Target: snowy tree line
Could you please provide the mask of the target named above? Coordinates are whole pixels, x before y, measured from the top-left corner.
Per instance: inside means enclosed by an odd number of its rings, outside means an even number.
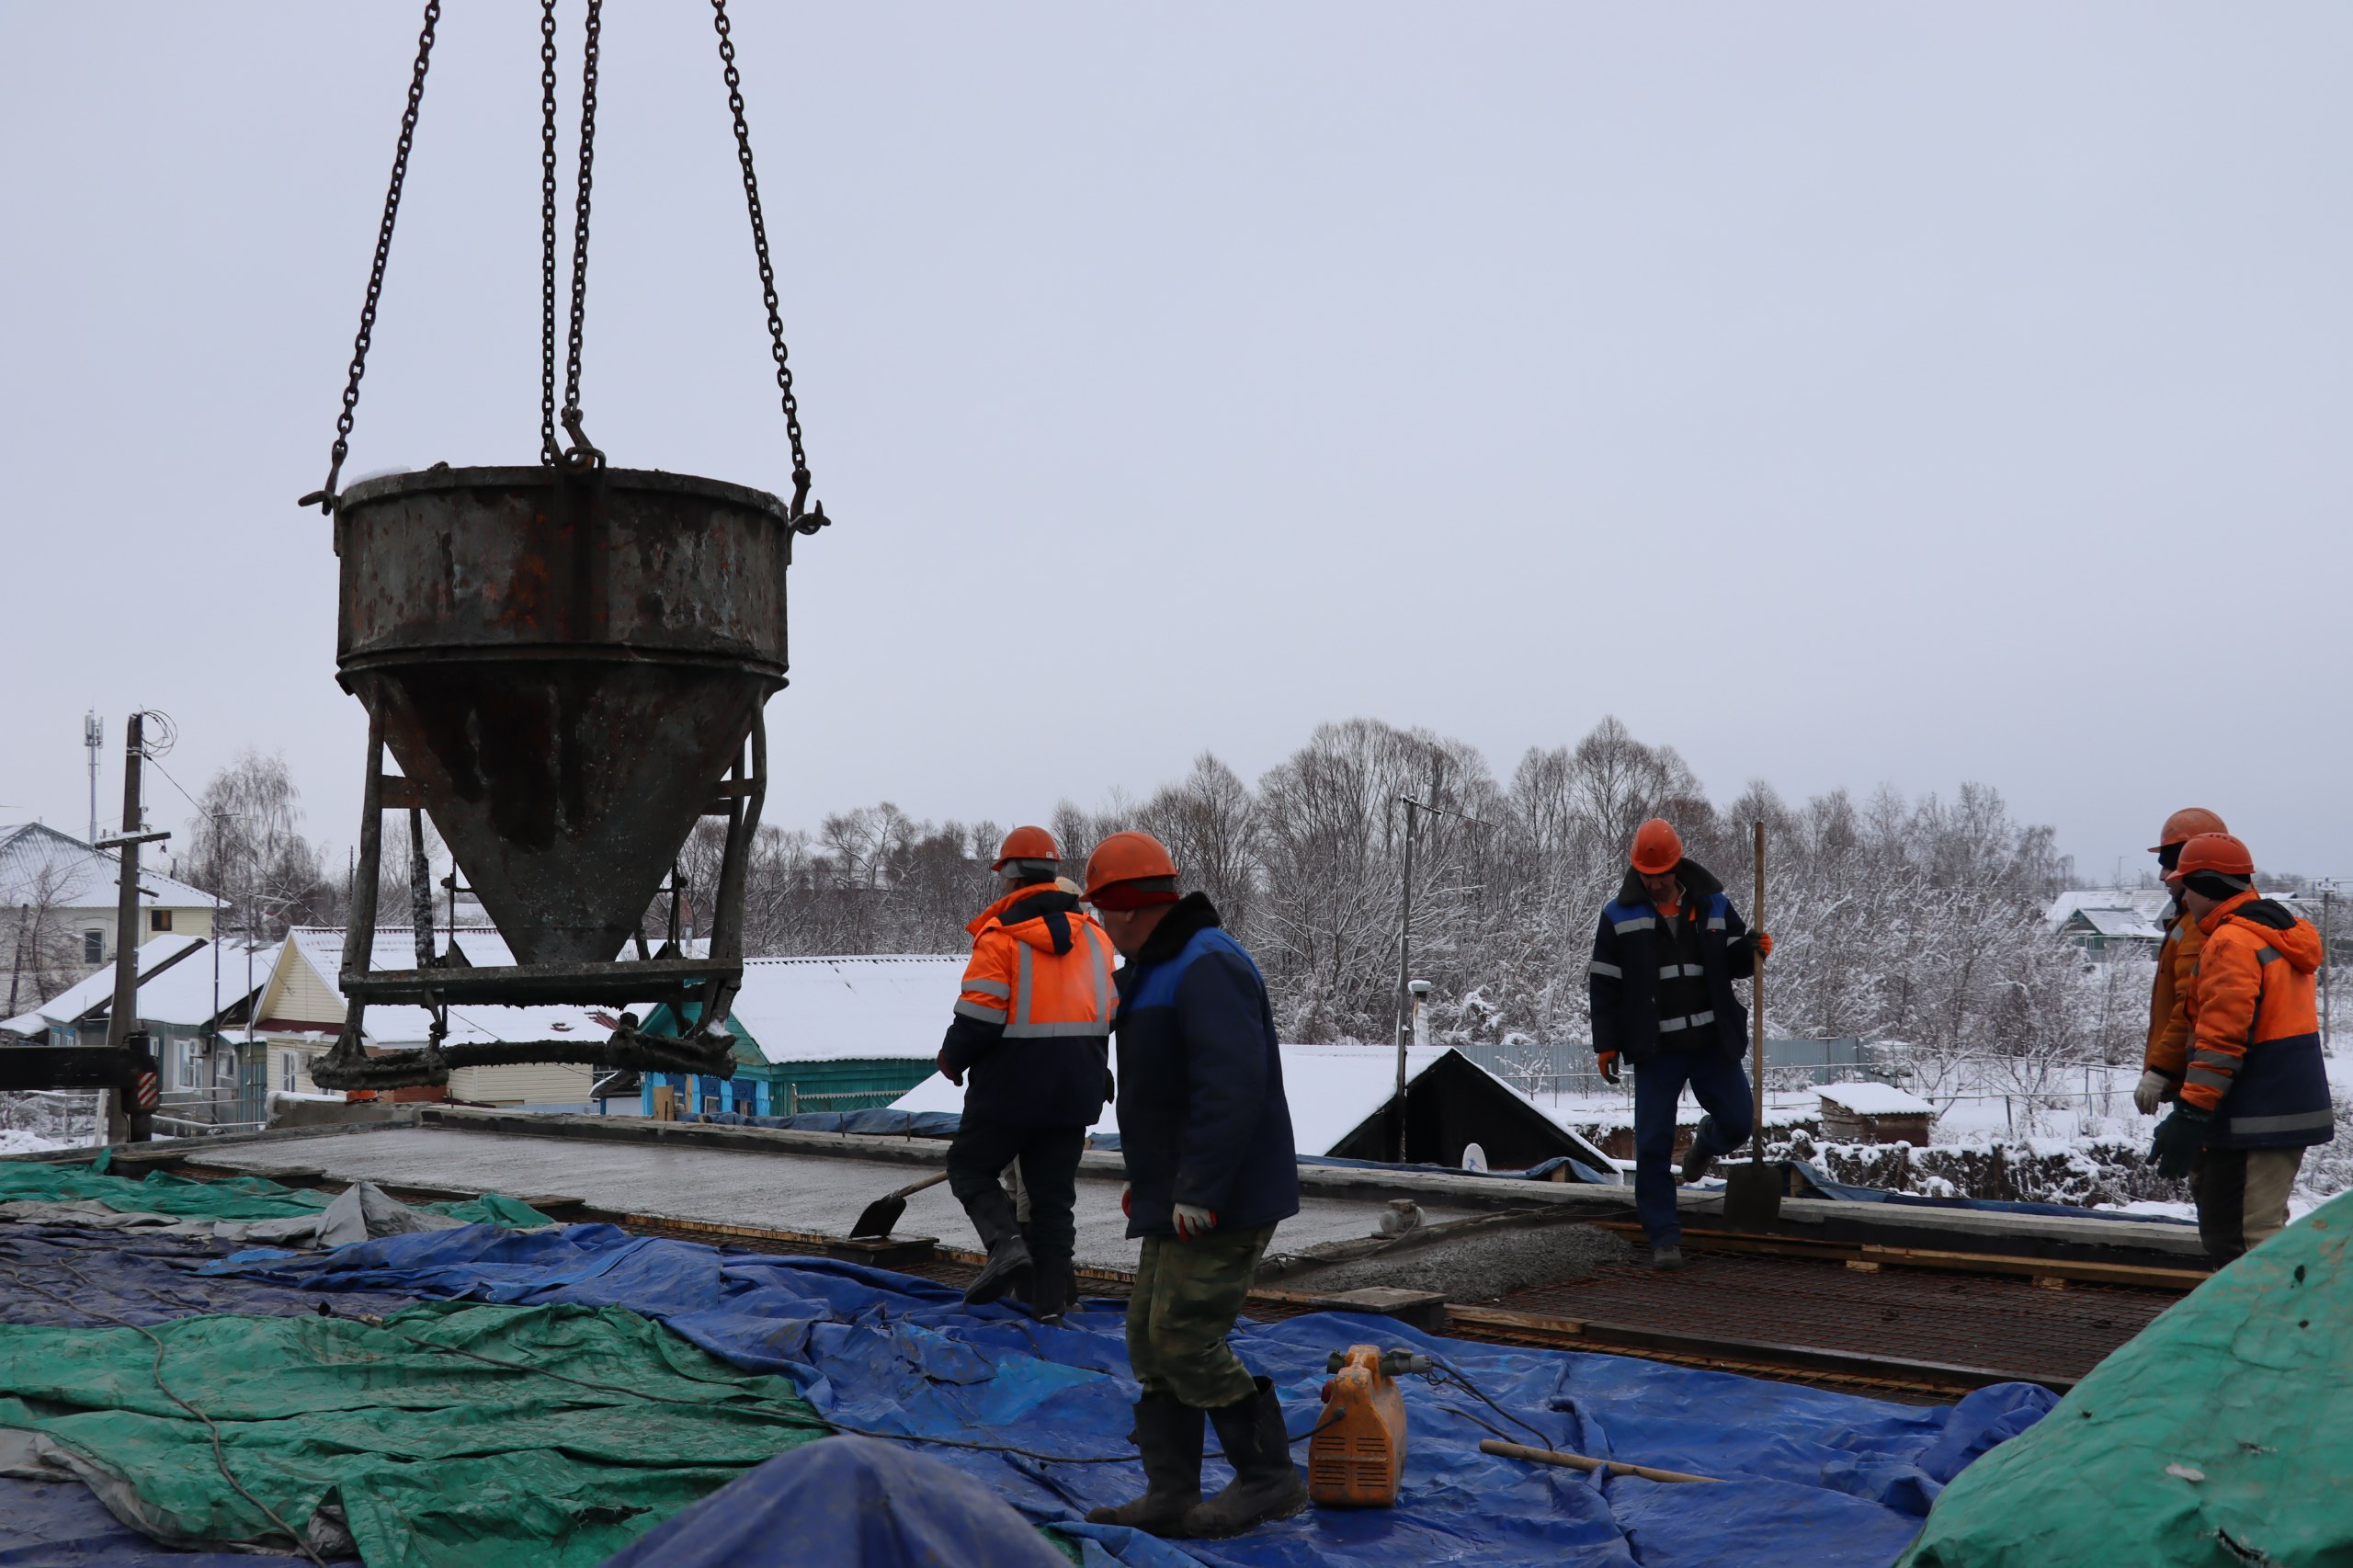
[[[1406,794],[1434,810],[1417,812],[1412,969],[1432,982],[1436,1038],[1501,1045],[1589,1040],[1585,968],[1599,908],[1620,888],[1633,827],[1652,814],[1675,822],[1691,856],[1720,877],[1745,913],[1753,885],[1751,823],[1768,825],[1770,926],[1779,943],[1768,974],[1768,1017],[1776,1033],[1907,1041],[1928,1065],[1961,1057],[2001,1056],[2022,1067],[2131,1057],[2144,1029],[2146,978],[2086,965],[2077,949],[2048,932],[2042,912],[2066,879],[2049,828],[2018,823],[1993,789],[1965,784],[1950,798],[1835,792],[1793,806],[1760,782],[1719,806],[1672,747],[1646,744],[1611,718],[1572,746],[1532,749],[1501,779],[1470,744],[1366,719],[1325,725],[1252,786],[1211,755],[1147,797],[1089,812],[1065,801],[1047,822],[1075,859],[1106,833],[1138,826],[1167,841],[1190,883],[1207,891],[1266,971],[1287,1040],[1388,1040],[1396,1020],[1396,973]],[[966,921],[999,890],[985,869],[1002,829],[995,823],[934,824],[884,804],[828,817],[815,832],[764,830],[746,898],[752,949],[774,953],[960,950]],[[710,885],[717,844],[699,845]]]
[[[1074,864],[1107,833],[1139,826],[1168,842],[1189,884],[1207,891],[1267,973],[1286,1040],[1387,1041],[1394,1028],[1405,794],[1419,800],[1412,942],[1414,975],[1431,981],[1434,1038],[1515,1049],[1589,1040],[1585,967],[1599,907],[1620,888],[1634,826],[1664,814],[1746,913],[1752,886],[1751,823],[1764,822],[1769,844],[1768,1019],[1775,1034],[1901,1042],[1927,1092],[1960,1062],[2000,1062],[2002,1086],[2032,1094],[2087,1062],[2135,1062],[2144,1032],[2149,965],[2127,960],[2096,966],[2046,926],[2043,911],[2069,876],[2050,828],[2017,822],[1993,788],[1967,783],[1949,797],[1836,791],[1794,804],[1756,781],[1719,805],[1673,747],[1643,742],[1612,717],[1572,745],[1529,749],[1502,778],[1469,744],[1363,718],[1323,726],[1253,785],[1210,754],[1143,799],[1117,796],[1097,812],[1063,801],[1047,820]],[[1007,824],[918,820],[887,802],[829,815],[814,829],[767,827],[757,835],[745,892],[746,950],[763,955],[961,951],[967,921],[1003,890],[986,868]],[[291,924],[341,919],[347,870],[301,835],[299,796],[281,759],[248,755],[215,777],[201,797],[176,873],[229,898],[233,928],[273,937]],[[682,854],[688,927],[705,931],[718,869],[720,825],[708,820]],[[397,883],[406,861],[405,837],[387,821],[386,875]],[[647,913],[649,933],[667,920],[666,899]]]

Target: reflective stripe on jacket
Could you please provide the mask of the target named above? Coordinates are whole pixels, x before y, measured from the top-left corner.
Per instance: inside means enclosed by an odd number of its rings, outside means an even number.
[[[1108,1038],[1116,1004],[1112,942],[1074,897],[1049,883],[1017,890],[996,902],[967,926],[975,940],[941,1054],[951,1068],[970,1073],[963,1114],[1023,1126],[1089,1126],[1105,1101]]]
[[[1622,1051],[1636,1065],[1657,1051],[1720,1051],[1737,1058],[1747,1050],[1747,1013],[1730,983],[1752,975],[1756,957],[1745,926],[1714,876],[1687,858],[1677,866],[1686,914],[1698,938],[1700,977],[1686,976],[1684,957],[1659,929],[1660,920],[1638,876],[1630,872],[1618,896],[1600,915],[1588,969],[1591,1028],[1597,1052]],[[1661,997],[1699,991],[1679,982],[1702,977],[1708,1004],[1662,1017]]]
[[[1170,909],[1132,960],[1120,971],[1118,1116],[1123,1161],[1132,1190],[1128,1236],[1172,1235],[1174,1204],[1196,1205],[1212,1210],[1222,1232],[1275,1223],[1300,1211],[1297,1158],[1269,997],[1262,977],[1246,951],[1222,928],[1211,901],[1195,892]]]
[[[2181,1099],[2217,1117],[2211,1145],[2224,1147],[2302,1146],[2327,1142],[2334,1135],[2334,1116],[2318,1031],[2316,978],[2322,949],[2316,931],[2279,905],[2249,891],[2232,899],[2200,921],[2204,938],[2198,959],[2191,1015],[2193,1033]]]
[[[2177,906],[2166,916],[2166,932],[2157,955],[2151,1003],[2150,1028],[2144,1051],[2144,1069],[2161,1074],[2179,1084],[2186,1074],[2190,1033],[2189,1003],[2195,988],[2198,959],[2204,937],[2200,925]]]

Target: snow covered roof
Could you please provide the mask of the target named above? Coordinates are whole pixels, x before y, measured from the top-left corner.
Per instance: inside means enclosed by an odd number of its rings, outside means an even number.
[[[120,871],[116,857],[41,823],[0,825],[0,902],[16,904],[30,902],[36,888],[52,907],[66,909],[112,909],[116,903]],[[141,903],[143,907],[209,909],[217,905],[215,895],[164,874],[150,863],[141,865]]]
[[[2072,890],[2058,894],[2046,912],[2047,924],[2054,933],[2071,926],[2114,938],[2158,942],[2164,937],[2160,922],[2172,900],[2167,889],[2145,888]]]
[[[139,971],[138,1015],[144,1023],[199,1027],[241,1003],[247,994],[246,945],[233,938],[220,944],[217,1009],[212,944],[193,936],[158,935],[136,949]],[[28,1037],[56,1025],[71,1023],[110,1008],[115,974],[111,963],[28,1012],[0,1026],[0,1030]],[[278,951],[275,944],[256,944],[252,990],[266,986]]]
[[[951,1016],[967,960],[964,956],[888,955],[756,959],[746,960],[742,989],[733,1007],[732,1024],[736,1033],[748,1034],[769,1063],[873,1058],[928,1060],[937,1054]]]
[[[618,1023],[618,1010],[554,1005],[524,1007],[466,1004],[449,1007],[448,1044],[468,1043],[603,1040]],[[301,962],[333,998],[334,1009],[340,1012],[346,1005],[338,985],[346,931],[339,927],[297,927],[290,932],[280,958]],[[431,1013],[425,1007],[375,1005],[367,1008],[363,1028],[366,1044],[377,1047],[420,1047],[430,1039]],[[505,967],[515,962],[510,948],[494,929],[461,926],[454,932],[436,929],[437,950],[446,950],[452,940],[472,964],[478,967]],[[370,970],[411,969],[415,965],[415,939],[411,926],[379,926],[370,948]],[[303,1018],[300,1021],[324,1026],[330,1020]]]
[[[1836,1105],[1855,1115],[1878,1117],[1890,1116],[1936,1116],[1935,1105],[1897,1086],[1881,1083],[1861,1082],[1822,1085],[1816,1092],[1825,1106]]]
[[[1394,1096],[1396,1058],[1392,1046],[1280,1045],[1285,1095],[1292,1118],[1294,1146],[1302,1154],[1325,1155]],[[892,1104],[896,1110],[961,1112],[964,1091],[935,1073]],[[1452,1048],[1417,1047],[1407,1049],[1409,1094],[1411,1083],[1446,1055]],[[1117,1133],[1115,1110],[1108,1105],[1090,1131]]]

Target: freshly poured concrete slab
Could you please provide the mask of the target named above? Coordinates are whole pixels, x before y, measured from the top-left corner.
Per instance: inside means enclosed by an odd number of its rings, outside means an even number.
[[[205,1150],[204,1165],[260,1172],[300,1166],[336,1179],[437,1186],[518,1196],[547,1194],[577,1198],[599,1209],[711,1222],[844,1236],[870,1201],[930,1173],[926,1166],[850,1156],[688,1148],[420,1128],[387,1128],[290,1142],[257,1142]],[[1076,1261],[1096,1267],[1132,1269],[1140,1245],[1125,1236],[1119,1180],[1084,1171],[1078,1183]],[[1280,1226],[1273,1248],[1279,1252],[1373,1234],[1385,1204],[1380,1199],[1303,1195],[1302,1213]],[[970,1224],[944,1184],[911,1196],[896,1233],[936,1236],[951,1247],[975,1245]],[[1428,1223],[1465,1217],[1474,1210],[1423,1204]]]

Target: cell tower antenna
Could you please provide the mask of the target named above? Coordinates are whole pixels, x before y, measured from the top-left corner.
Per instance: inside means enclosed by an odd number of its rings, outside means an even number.
[[[97,818],[97,793],[100,751],[104,738],[104,720],[95,710],[85,711],[84,744],[87,752],[89,785],[89,825],[86,842],[95,843],[98,835]]]

